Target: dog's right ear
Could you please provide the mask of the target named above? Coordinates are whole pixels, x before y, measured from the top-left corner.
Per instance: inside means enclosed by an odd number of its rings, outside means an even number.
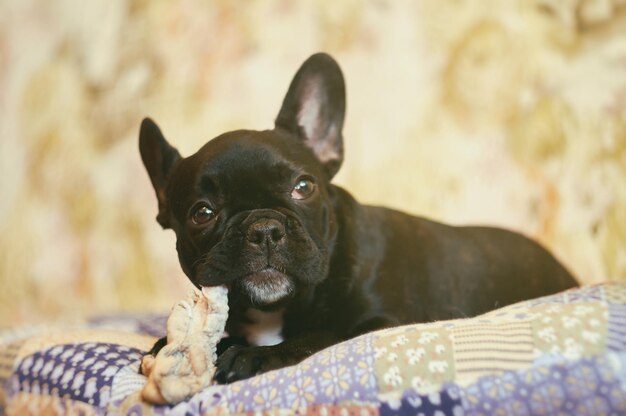
[[[169,217],[167,213],[166,194],[166,187],[168,179],[173,167],[181,158],[179,152],[167,142],[159,128],[150,118],[145,118],[141,124],[139,138],[139,144],[140,152],[144,165],[147,170],[151,181],[157,195],[159,211],[156,219],[163,228],[170,228]]]

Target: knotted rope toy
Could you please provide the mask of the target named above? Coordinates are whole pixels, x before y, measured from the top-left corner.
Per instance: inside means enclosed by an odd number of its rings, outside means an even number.
[[[167,343],[156,356],[150,355],[144,356],[141,363],[141,372],[149,378],[141,393],[141,397],[146,401],[156,404],[175,404],[188,398],[212,384],[217,356],[216,350],[217,344],[223,336],[228,313],[228,289],[222,285],[215,287],[203,287],[201,291],[195,290],[184,300],[175,304],[167,321]]]

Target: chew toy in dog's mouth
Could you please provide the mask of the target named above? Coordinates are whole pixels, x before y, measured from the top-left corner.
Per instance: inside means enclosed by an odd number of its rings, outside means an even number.
[[[217,356],[217,345],[223,335],[228,315],[228,289],[222,285],[214,287],[203,287],[201,291],[195,290],[186,299],[179,302],[174,306],[167,322],[167,343],[156,356],[146,354],[141,361],[141,371],[148,379],[140,394],[143,399],[156,404],[175,404],[190,397],[212,384]]]
[[[250,298],[253,303],[261,305],[267,305],[278,301],[292,294],[295,289],[291,279],[285,274],[271,267],[262,270],[248,274],[241,279],[240,284],[244,291]]]

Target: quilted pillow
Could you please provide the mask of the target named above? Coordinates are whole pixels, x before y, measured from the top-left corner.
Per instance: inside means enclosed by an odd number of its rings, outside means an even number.
[[[274,371],[226,386],[213,386],[174,407],[146,405],[138,397],[146,378],[137,373],[141,352],[147,350],[164,330],[165,316],[112,316],[95,319],[81,327],[49,330],[27,329],[5,333],[0,336],[0,405],[6,414],[46,413],[113,414],[243,414],[247,413],[328,414],[438,414],[443,415],[590,414],[626,414],[626,283],[606,283],[568,291],[555,295],[512,305],[475,318],[410,325],[373,332],[326,349],[295,366]]]

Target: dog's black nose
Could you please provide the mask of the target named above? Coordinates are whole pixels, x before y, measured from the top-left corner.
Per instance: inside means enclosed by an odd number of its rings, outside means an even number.
[[[246,237],[249,242],[256,245],[260,245],[266,242],[272,243],[276,243],[283,239],[285,235],[285,229],[282,223],[274,219],[260,219],[252,224],[248,229]]]

